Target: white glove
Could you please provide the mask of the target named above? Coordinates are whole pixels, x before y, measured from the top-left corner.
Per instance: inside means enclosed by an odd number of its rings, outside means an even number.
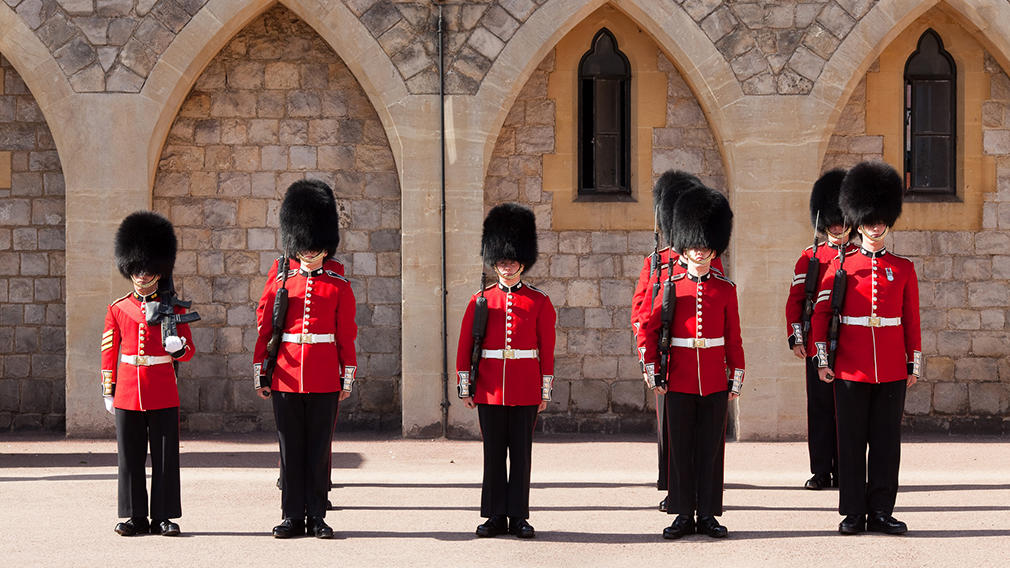
[[[104,396],[104,402],[106,410],[111,414],[115,415],[115,411],[113,399],[113,396]]]
[[[179,351],[183,349],[186,344],[186,340],[184,337],[174,336],[170,336],[165,339],[164,343],[164,347],[167,352],[171,354]]]

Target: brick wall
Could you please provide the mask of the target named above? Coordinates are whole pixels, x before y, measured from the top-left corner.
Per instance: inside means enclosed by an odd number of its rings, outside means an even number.
[[[631,336],[629,306],[644,256],[653,250],[653,232],[616,230],[554,231],[550,228],[553,193],[543,190],[543,155],[554,152],[555,126],[555,102],[547,97],[548,78],[554,69],[554,52],[545,58],[527,82],[507,116],[497,142],[485,181],[485,210],[503,201],[516,201],[531,207],[537,215],[540,258],[525,280],[547,292],[558,313],[554,399],[538,423],[538,427],[550,432],[640,432],[654,429],[654,397],[645,389]],[[666,124],[653,132],[653,178],[669,167],[689,169],[715,187],[724,188],[725,176],[717,147],[700,107],[676,69],[662,54],[657,53],[659,68],[667,74]]]
[[[1010,79],[996,61],[987,54],[985,65],[990,95],[983,105],[983,145],[985,154],[995,158],[997,186],[984,196],[982,231],[895,231],[891,250],[914,260],[919,280],[923,353],[926,360],[925,378],[907,392],[905,422],[914,431],[970,434],[1010,432],[1010,335],[1007,324],[1010,301]],[[883,137],[865,135],[865,78],[844,110],[825,157],[824,170],[836,166],[849,166],[866,159],[882,159]]]
[[[204,318],[192,328],[199,355],[181,368],[179,381],[183,427],[193,431],[239,431],[273,429],[271,406],[256,397],[251,382],[252,351],[256,336],[255,305],[262,291],[267,271],[279,253],[278,209],[289,183],[304,177],[323,179],[335,189],[341,219],[341,241],[336,257],[344,264],[357,300],[359,379],[353,396],[341,405],[338,428],[397,429],[400,424],[400,192],[392,154],[375,110],[346,66],[311,28],[284,7],[273,7],[235,36],[209,64],[182,105],[162,153],[154,189],[154,208],[172,219],[181,241],[176,271],[180,292]]]
[[[64,282],[65,262],[64,197],[65,189],[61,166],[50,131],[34,98],[8,61],[0,56],[0,431],[32,429],[63,430],[65,391],[65,295]]]

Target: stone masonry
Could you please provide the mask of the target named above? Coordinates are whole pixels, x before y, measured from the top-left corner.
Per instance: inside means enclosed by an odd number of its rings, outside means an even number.
[[[1010,302],[1010,131],[1010,78],[994,59],[986,55],[985,69],[989,80],[990,97],[983,105],[983,141],[985,154],[997,159],[997,187],[985,196],[982,231],[896,231],[889,249],[914,261],[919,281],[923,354],[926,360],[926,376],[907,392],[905,422],[915,431],[961,434],[976,433],[1000,434],[1010,431],[1010,421],[1006,418],[1010,405],[1010,338],[1007,307]],[[883,137],[865,135],[865,78],[847,103],[825,157],[824,169],[850,166],[867,159],[882,159]]]
[[[62,430],[64,426],[65,387],[65,305],[64,272],[65,262],[64,197],[65,189],[61,166],[50,131],[34,98],[18,74],[6,59],[0,56],[0,431],[32,429]]]
[[[469,2],[445,2],[443,10],[445,42],[444,49],[446,76],[446,92],[450,94],[475,94],[493,63],[517,30],[546,0],[478,0]],[[429,0],[342,0],[361,21],[391,60],[412,94],[438,94],[437,4]]]
[[[783,1],[753,0],[676,0],[714,44],[731,67],[744,92],[750,95],[802,95],[810,92],[828,60],[856,24],[876,4],[877,0],[787,0]]]
[[[4,0],[38,36],[54,56],[76,92],[139,92],[155,64],[177,35],[208,0]]]
[[[540,258],[528,275],[527,281],[548,293],[558,316],[554,397],[537,426],[545,431],[596,433],[643,432],[654,428],[654,397],[644,387],[630,329],[629,303],[645,257],[653,248],[653,233],[642,231],[551,231],[551,192],[542,189],[543,155],[554,151],[555,102],[547,97],[548,80],[554,68],[554,52],[549,53],[530,78],[506,118],[493,153],[485,183],[485,211],[503,201],[516,201],[531,207],[537,216]],[[702,111],[684,81],[666,57],[657,52],[659,68],[667,74],[666,125],[653,131],[653,180],[668,168],[681,168],[696,172],[706,182],[717,188],[725,187],[725,175],[715,142]]]
[[[827,61],[859,20],[876,5],[877,0],[667,0],[673,10],[678,4],[714,44],[732,68],[745,93],[753,95],[792,95],[809,93]],[[155,63],[181,31],[204,6],[208,0],[3,0],[37,35],[54,56],[76,92],[140,92]],[[451,0],[444,3],[446,45],[447,93],[475,95],[491,66],[515,33],[547,0]],[[437,4],[431,0],[329,0],[343,3],[360,21],[389,57],[412,94],[438,93]]]
[[[261,295],[267,271],[279,254],[278,211],[285,190],[291,182],[305,177],[325,180],[334,188],[341,217],[341,241],[336,257],[344,264],[357,300],[359,381],[351,398],[341,405],[340,428],[396,429],[400,422],[400,215],[399,188],[391,151],[375,111],[346,66],[311,28],[284,7],[274,7],[240,31],[208,66],[183,104],[164,147],[154,188],[154,207],[174,221],[181,242],[176,271],[181,296],[192,301],[204,319],[192,327],[198,355],[182,367],[179,380],[183,427],[192,431],[241,431],[273,428],[271,406],[256,397],[251,383],[252,351],[256,336],[255,306]]]

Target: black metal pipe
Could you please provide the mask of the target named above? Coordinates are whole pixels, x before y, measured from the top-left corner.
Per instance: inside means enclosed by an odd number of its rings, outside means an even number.
[[[449,393],[447,322],[447,259],[446,202],[446,148],[444,50],[444,27],[443,6],[439,1],[438,21],[437,26],[438,50],[439,97],[440,123],[440,207],[441,229],[441,329],[442,351],[442,400],[441,404],[442,416],[442,437],[446,438],[448,433]]]

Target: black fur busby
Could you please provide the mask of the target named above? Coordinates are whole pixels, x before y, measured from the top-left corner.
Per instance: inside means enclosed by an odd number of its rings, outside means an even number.
[[[280,225],[283,250],[286,255],[293,255],[307,251],[326,251],[328,257],[333,255],[340,241],[338,216],[335,199],[332,189],[324,182],[317,180],[299,180],[289,186],[280,209]]]
[[[732,228],[733,213],[726,197],[713,189],[702,186],[686,191],[677,201],[673,209],[673,225],[669,234],[671,246],[679,253],[692,248],[707,248],[714,251],[720,257],[728,247]]]
[[[826,233],[827,226],[844,225],[844,218],[839,203],[839,195],[842,182],[847,172],[842,168],[835,168],[823,174],[814,184],[811,192],[809,205],[811,224],[817,232]]]
[[[121,223],[115,235],[115,258],[118,270],[126,278],[142,273],[161,275],[163,282],[171,278],[177,253],[177,241],[171,222],[160,214],[150,211],[137,211],[127,216]]]
[[[673,221],[673,209],[676,202],[683,193],[693,188],[703,186],[702,182],[695,175],[679,170],[667,170],[658,179],[653,189],[653,200],[654,206],[657,210],[658,223],[660,234],[668,235]]]
[[[855,228],[864,225],[883,223],[890,227],[894,225],[902,211],[902,179],[896,170],[885,162],[861,162],[848,171],[841,185],[839,203],[847,225]]]
[[[515,260],[524,265],[526,271],[532,268],[537,259],[538,253],[537,238],[534,213],[530,209],[515,203],[504,203],[491,209],[484,221],[481,245],[484,262],[491,268],[500,260]]]

